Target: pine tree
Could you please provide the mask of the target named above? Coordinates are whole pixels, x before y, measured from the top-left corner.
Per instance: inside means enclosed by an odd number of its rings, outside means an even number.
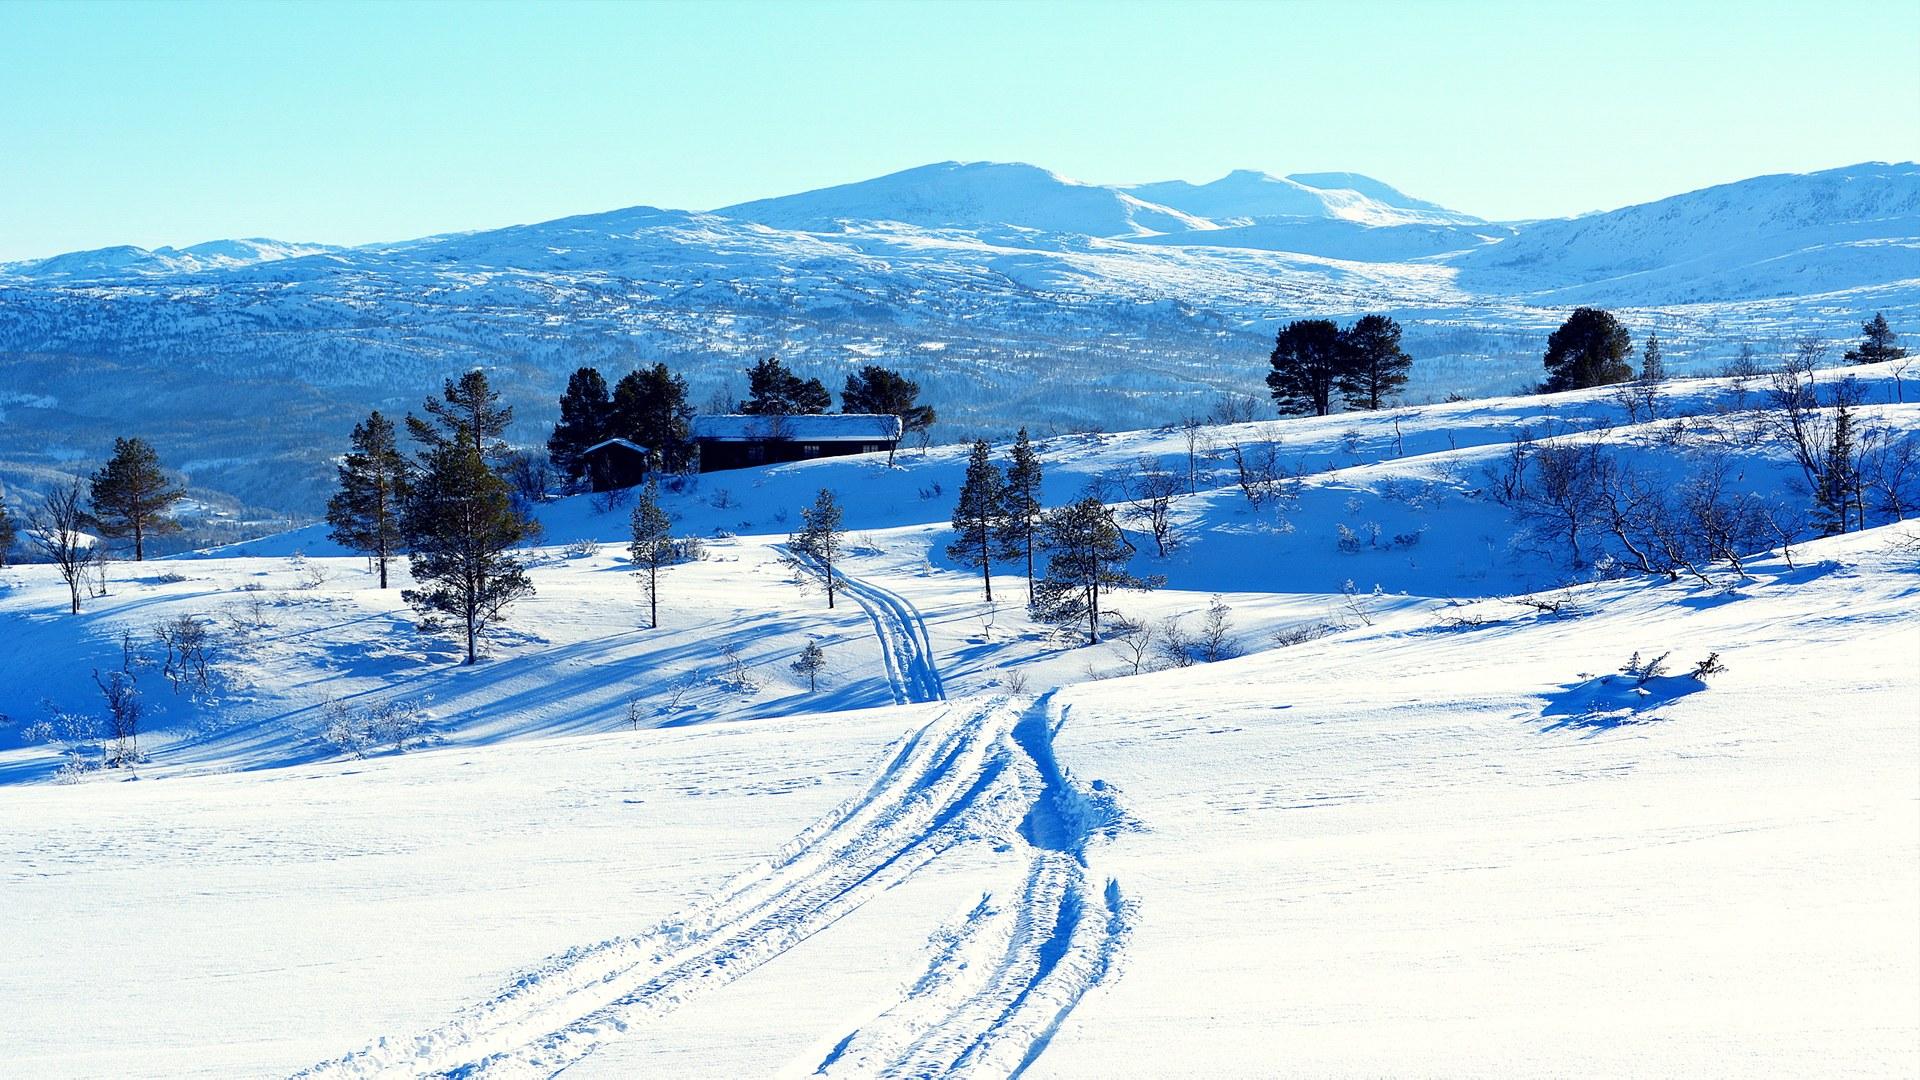
[[[476,662],[477,640],[509,604],[535,592],[520,562],[509,551],[528,534],[528,523],[513,511],[508,485],[487,464],[471,440],[463,437],[431,447],[409,493],[402,531],[409,545],[411,573],[420,587],[403,591],[403,599],[425,615],[444,614],[461,621],[465,635],[467,665]]]
[[[769,357],[757,363],[749,372],[749,397],[738,405],[739,413],[768,416],[818,415],[824,413],[831,404],[830,394],[817,378],[804,380],[790,371],[775,357]]]
[[[1650,332],[1643,349],[1641,369],[1639,377],[1640,381],[1646,383],[1657,383],[1665,380],[1666,375],[1662,348],[1656,331]]]
[[[928,430],[938,419],[933,407],[918,403],[919,384],[891,370],[870,365],[848,376],[842,392],[842,412],[893,415],[901,420],[903,438]]]
[[[807,678],[810,693],[817,689],[817,675],[828,667],[826,654],[817,639],[810,639],[791,666],[792,671]]]
[[[1011,450],[1003,488],[1003,504],[997,539],[1000,546],[1000,557],[1007,559],[1024,559],[1029,603],[1034,600],[1035,560],[1045,508],[1042,499],[1042,465],[1023,426],[1019,431]]]
[[[794,555],[812,562],[824,575],[829,609],[834,608],[836,592],[835,567],[844,549],[843,510],[830,489],[821,488],[813,505],[801,509],[802,528],[789,536],[788,547]]]
[[[1036,585],[1032,609],[1036,619],[1060,625],[1085,618],[1091,645],[1100,643],[1101,595],[1116,589],[1147,589],[1157,587],[1159,579],[1139,579],[1126,569],[1135,550],[1098,498],[1088,497],[1049,513],[1045,521],[1045,546],[1049,557],[1046,574]]]
[[[9,514],[6,507],[4,495],[0,493],[0,568],[4,568],[7,564],[10,551],[17,535],[15,522]]]
[[[609,435],[628,439],[652,451],[663,469],[674,472],[682,469],[690,457],[691,447],[690,427],[693,413],[685,380],[671,372],[663,362],[650,367],[638,369],[621,378],[614,391]]]
[[[1631,353],[1631,336],[1609,311],[1580,306],[1549,337],[1542,364],[1549,375],[1541,388],[1546,392],[1574,390],[1626,382],[1634,373],[1627,360]]]
[[[428,448],[422,456],[430,456],[433,450],[458,442],[468,444],[486,463],[498,462],[504,458],[507,450],[504,435],[513,415],[512,407],[499,405],[500,397],[492,388],[484,372],[476,369],[463,374],[458,382],[445,380],[442,399],[428,399],[423,405],[431,420],[424,420],[409,414],[405,419],[410,436]]]
[[[1844,359],[1855,364],[1867,364],[1906,358],[1908,351],[1897,344],[1898,338],[1881,313],[1877,313],[1874,317],[1862,324],[1862,342],[1844,354]]]
[[[1345,352],[1344,370],[1337,376],[1337,384],[1349,408],[1376,411],[1384,407],[1386,402],[1399,394],[1407,382],[1413,359],[1401,347],[1402,327],[1391,317],[1370,314],[1360,318],[1340,333]]]
[[[1339,329],[1332,320],[1295,320],[1279,330],[1270,359],[1271,370],[1265,379],[1277,409],[1282,414],[1328,415],[1332,407],[1334,390],[1341,377],[1349,372],[1350,359]]]
[[[156,451],[141,438],[116,438],[114,454],[106,466],[94,473],[91,479],[90,504],[93,518],[104,535],[117,538],[132,536],[135,561],[143,560],[145,537],[179,531],[180,525],[167,516],[168,509],[185,494],[184,490],[171,486],[161,470]]]
[[[388,589],[388,566],[402,545],[401,520],[409,485],[409,466],[397,447],[395,427],[377,410],[353,429],[351,450],[337,467],[340,488],[328,501],[326,519],[332,527],[329,538],[345,547],[366,553],[376,564],[380,589]]]
[[[1000,471],[991,460],[989,446],[985,440],[976,440],[971,449],[964,482],[953,513],[952,526],[957,536],[946,548],[949,557],[979,568],[987,601],[992,602],[991,562],[995,553],[995,536],[1004,528],[1006,496],[1005,482]]]
[[[1816,496],[1821,526],[1826,534],[1849,532],[1850,514],[1860,483],[1856,458],[1856,438],[1853,407],[1844,396],[1835,404],[1831,434]]]
[[[677,556],[678,542],[672,534],[670,518],[660,506],[657,481],[650,477],[640,493],[631,515],[631,537],[628,550],[634,573],[648,599],[651,627],[658,628],[657,602],[659,569],[674,562]]]
[[[611,411],[611,400],[605,379],[596,368],[582,366],[570,376],[565,392],[559,400],[559,420],[547,442],[550,462],[569,480],[577,483],[584,475],[586,464],[581,455],[588,449],[607,438],[608,424]]]

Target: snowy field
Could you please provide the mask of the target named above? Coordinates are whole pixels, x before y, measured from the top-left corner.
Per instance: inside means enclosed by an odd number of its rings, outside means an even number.
[[[1173,500],[1180,547],[1162,559],[1143,533],[1133,568],[1167,587],[1112,600],[1134,620],[1198,628],[1216,595],[1229,608],[1239,657],[1139,674],[1123,646],[1080,644],[1028,619],[1019,567],[996,565],[993,604],[944,551],[965,448],[715,474],[667,501],[681,531],[708,537],[706,558],[667,570],[657,630],[624,566],[625,511],[574,498],[545,506],[534,585],[474,668],[315,529],[112,571],[107,593],[73,617],[49,567],[0,569],[0,905],[9,931],[0,987],[0,1059],[18,1076],[804,1076],[1883,1076],[1920,1074],[1920,562],[1909,521],[1752,555],[1745,579],[1596,578],[1544,544],[1517,542],[1514,515],[1486,490],[1515,433],[1590,442],[1671,481],[1695,458],[1672,426],[1738,428],[1757,390],[1711,378],[1670,384],[1658,423],[1631,423],[1609,392],[1487,400],[1207,431],[1212,446],[1266,447],[1302,476],[1293,499],[1250,508],[1220,453],[1195,455],[1192,492]],[[1188,477],[1186,435],[1169,430],[1047,439],[1047,502],[1058,505],[1145,457]],[[98,709],[91,672],[123,665],[126,635],[150,712],[137,767],[82,770],[97,750],[62,718]],[[853,551],[835,608],[778,551],[819,487],[841,493]],[[216,626],[210,681],[175,692],[158,669],[151,625],[188,613]],[[329,718],[401,704],[424,720],[411,748],[348,753],[325,737]],[[1790,500],[1799,470],[1764,443],[1740,450],[1740,487]],[[1861,369],[1870,422],[1920,430],[1884,369]],[[811,638],[832,664],[813,693],[787,667]],[[1671,658],[1645,685],[1616,673],[1633,654]],[[1684,673],[1713,652],[1728,669],[1703,681]]]

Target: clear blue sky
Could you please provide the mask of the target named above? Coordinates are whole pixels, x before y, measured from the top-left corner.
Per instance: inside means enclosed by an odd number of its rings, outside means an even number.
[[[895,4],[118,4],[0,2],[0,260],[127,242],[151,247],[242,235],[353,243],[515,223],[639,204],[698,209],[836,183],[943,159],[1023,160],[1096,183],[1213,178],[1231,169],[1364,171],[1417,195],[1492,218],[1547,216],[1618,206],[1751,175],[1920,156],[1920,3],[1532,4],[1461,3]]]

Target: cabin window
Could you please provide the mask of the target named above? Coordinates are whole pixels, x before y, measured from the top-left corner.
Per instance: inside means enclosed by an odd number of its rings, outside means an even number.
[[[820,444],[803,444],[803,455],[810,458],[819,456],[821,452],[821,448]]]
[[[757,443],[749,443],[746,449],[747,462],[756,464],[763,463],[766,459],[766,451],[764,445]]]

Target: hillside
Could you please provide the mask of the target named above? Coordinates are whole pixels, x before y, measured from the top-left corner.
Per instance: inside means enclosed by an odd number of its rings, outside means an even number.
[[[687,375],[697,399],[737,390],[751,360],[774,352],[835,388],[858,365],[881,361],[919,380],[942,414],[938,437],[1148,426],[1209,407],[1222,392],[1259,393],[1272,328],[1285,319],[1384,312],[1401,320],[1417,364],[1409,400],[1507,393],[1538,380],[1540,343],[1574,303],[1613,303],[1638,336],[1657,329],[1676,372],[1715,372],[1745,344],[1773,354],[1805,332],[1850,339],[1866,314],[1883,310],[1898,329],[1920,325],[1920,277],[1914,270],[1916,167],[1874,166],[1756,180],[1569,222],[1481,224],[1354,174],[1234,174],[1210,184],[1150,185],[1155,195],[1220,216],[1220,220],[1027,166],[945,163],[858,184],[701,213],[640,207],[501,229],[341,250],[251,240],[154,253],[125,248],[0,266],[0,417],[0,482],[30,494],[58,475],[91,470],[114,436],[137,430],[236,522],[317,515],[341,437],[370,408],[403,413],[452,372],[484,365],[518,410],[517,442],[540,444],[567,373],[585,362],[612,371],[662,359]]]
[[[1920,841],[1911,810],[1920,767],[1915,527],[1877,509],[1863,532],[1756,545],[1672,579],[1624,571],[1604,523],[1591,521],[1583,560],[1523,503],[1496,498],[1507,462],[1588,446],[1651,486],[1785,513],[1808,498],[1750,383],[1702,378],[1667,384],[1654,422],[1602,391],[1444,403],[1355,417],[1213,425],[1193,451],[1178,429],[1071,435],[1041,441],[1048,504],[1100,491],[1130,529],[1135,574],[1165,576],[1162,589],[1111,594],[1107,607],[1162,636],[1184,626],[1187,664],[1033,621],[1016,564],[995,566],[995,605],[943,548],[965,458],[959,447],[711,474],[665,499],[679,532],[707,537],[705,557],[667,569],[660,628],[648,627],[622,552],[627,510],[580,497],[544,505],[545,539],[525,552],[535,584],[473,668],[315,527],[115,571],[77,617],[48,566],[0,571],[0,862],[13,924],[30,928],[0,968],[0,1047],[33,1076],[152,1075],[1026,1075],[1889,1075],[1920,1069]],[[837,606],[778,556],[798,510],[822,485],[842,493],[851,543]],[[136,766],[100,770],[94,673],[127,667],[149,706]],[[1920,438],[1920,405],[1897,403],[1890,369],[1857,368],[1863,438]],[[1171,501],[1178,546],[1164,557],[1126,506],[1142,461],[1188,481]],[[169,677],[149,627],[185,615],[213,625],[210,678]],[[1237,461],[1275,458],[1292,478],[1255,506],[1239,483]],[[788,666],[809,639],[832,659],[816,692]],[[1223,649],[1205,659],[1200,634],[1216,598],[1227,609]],[[76,994],[97,1014],[84,1041],[71,1033]],[[1726,670],[1687,674],[1712,653]]]

